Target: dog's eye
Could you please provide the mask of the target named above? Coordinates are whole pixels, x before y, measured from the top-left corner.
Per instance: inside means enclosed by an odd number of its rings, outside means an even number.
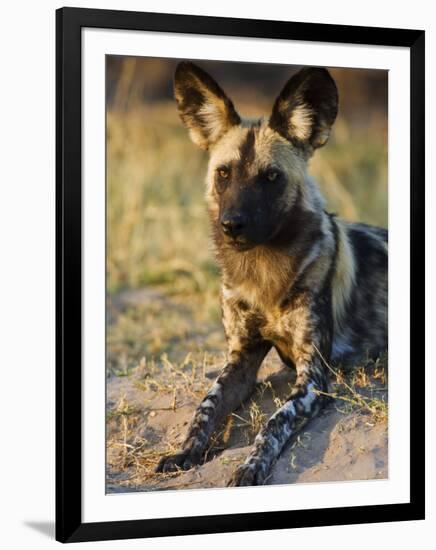
[[[219,176],[224,179],[228,179],[230,172],[228,168],[224,166],[223,166],[219,168],[218,169],[217,171]]]
[[[229,185],[230,181],[230,170],[231,169],[226,166],[220,166],[216,171],[217,176],[215,181],[215,185],[217,190],[220,194],[224,192]]]
[[[278,178],[279,174],[277,170],[273,169],[269,169],[266,174],[268,181],[274,181]]]

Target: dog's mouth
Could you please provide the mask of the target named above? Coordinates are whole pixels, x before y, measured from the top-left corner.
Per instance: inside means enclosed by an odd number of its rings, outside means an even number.
[[[236,238],[228,239],[227,241],[230,246],[234,249],[240,252],[246,251],[254,247],[255,245],[244,238],[242,237],[238,237]]]

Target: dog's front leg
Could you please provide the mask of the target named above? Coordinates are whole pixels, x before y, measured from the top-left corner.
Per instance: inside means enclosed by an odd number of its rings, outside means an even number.
[[[230,354],[231,361],[226,365],[197,409],[195,413],[182,447],[181,452],[162,458],[157,467],[156,472],[167,472],[181,469],[186,470],[201,462],[202,456],[206,448],[210,436],[221,420],[240,405],[253,391],[256,381],[256,375],[261,363],[271,346],[265,343],[260,343]]]
[[[296,363],[297,371],[297,378],[296,383],[287,402],[272,416],[256,437],[253,448],[245,462],[237,468],[229,482],[228,486],[239,486],[260,485],[264,484],[269,474],[273,463],[291,437],[295,434],[312,418],[317,415],[324,404],[326,398],[317,391],[327,392],[327,375],[318,357],[313,357],[311,362],[304,361]]]

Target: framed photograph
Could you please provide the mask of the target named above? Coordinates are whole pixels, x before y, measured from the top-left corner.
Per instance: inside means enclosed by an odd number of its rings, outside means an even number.
[[[57,406],[56,539],[67,542],[424,519],[424,100],[424,31],[65,8],[57,10]]]

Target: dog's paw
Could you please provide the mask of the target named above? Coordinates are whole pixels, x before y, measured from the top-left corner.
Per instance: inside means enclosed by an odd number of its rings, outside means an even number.
[[[189,470],[200,462],[200,458],[195,455],[189,450],[183,450],[173,455],[169,455],[161,458],[156,468],[156,472],[172,472],[180,470]]]
[[[262,466],[260,462],[251,461],[242,464],[235,470],[226,486],[248,486],[263,485],[265,481],[266,477]]]

